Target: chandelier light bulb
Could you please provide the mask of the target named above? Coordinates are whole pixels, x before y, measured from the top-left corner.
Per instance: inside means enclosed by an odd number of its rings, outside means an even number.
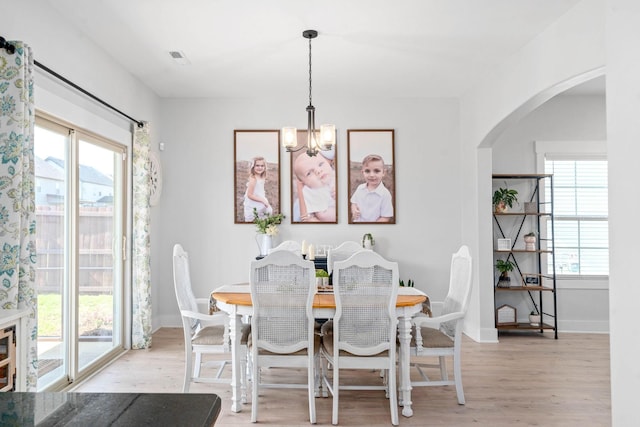
[[[288,149],[295,148],[297,145],[297,129],[293,127],[282,127],[282,133],[283,143],[284,147]]]

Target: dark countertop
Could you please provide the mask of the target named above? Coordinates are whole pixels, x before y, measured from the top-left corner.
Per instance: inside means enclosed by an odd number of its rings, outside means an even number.
[[[84,427],[119,426],[213,426],[221,410],[221,398],[215,394],[116,393],[64,393],[42,392],[38,393],[22,392],[0,393],[0,426],[80,426]]]

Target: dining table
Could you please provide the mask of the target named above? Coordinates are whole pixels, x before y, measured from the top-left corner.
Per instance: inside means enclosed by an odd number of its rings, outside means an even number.
[[[240,283],[221,286],[212,291],[211,300],[217,309],[227,312],[230,318],[229,332],[231,343],[232,365],[232,377],[231,381],[232,393],[231,411],[238,412],[242,410],[243,402],[241,386],[241,364],[242,352],[240,351],[242,330],[242,317],[250,317],[253,310],[249,283]],[[398,320],[399,355],[398,359],[399,397],[398,402],[402,408],[402,415],[409,418],[413,415],[411,398],[410,363],[411,318],[417,313],[428,309],[429,303],[428,295],[418,289],[411,287],[399,287],[396,305],[396,313]],[[331,291],[320,291],[315,294],[313,305],[313,314],[316,319],[332,319],[336,309],[335,297]]]

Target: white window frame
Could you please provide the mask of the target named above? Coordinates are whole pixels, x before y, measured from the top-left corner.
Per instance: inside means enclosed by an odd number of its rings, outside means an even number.
[[[545,157],[550,154],[553,157],[566,157],[578,160],[582,159],[607,158],[607,150],[606,141],[535,141],[534,145],[535,149],[537,173],[541,174],[545,173]],[[608,275],[557,275],[558,284],[561,288],[584,289],[599,289],[608,288]]]

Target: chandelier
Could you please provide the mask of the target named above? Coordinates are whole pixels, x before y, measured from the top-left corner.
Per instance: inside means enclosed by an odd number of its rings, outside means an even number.
[[[317,37],[318,33],[316,30],[305,30],[302,34],[304,38],[309,39],[309,104],[306,108],[307,114],[307,140],[306,145],[302,145],[298,148],[297,135],[297,129],[294,127],[283,127],[282,131],[283,145],[288,152],[299,151],[305,147],[309,156],[313,156],[317,155],[319,151],[327,151],[332,149],[335,144],[335,125],[322,125],[319,133],[316,129],[315,124],[315,108],[312,104],[312,65],[311,40]]]

